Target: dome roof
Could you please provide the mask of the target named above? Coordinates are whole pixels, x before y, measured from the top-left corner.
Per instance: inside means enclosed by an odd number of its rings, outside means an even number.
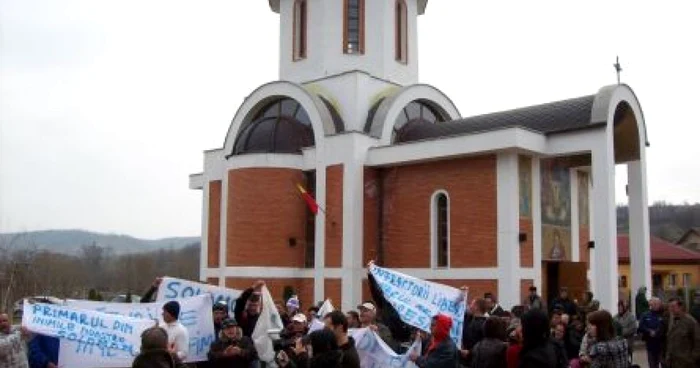
[[[279,98],[260,109],[251,120],[243,125],[239,133],[234,146],[233,155],[252,153],[287,153],[300,154],[302,148],[315,145],[314,136],[309,116],[302,106],[296,101],[290,98]]]

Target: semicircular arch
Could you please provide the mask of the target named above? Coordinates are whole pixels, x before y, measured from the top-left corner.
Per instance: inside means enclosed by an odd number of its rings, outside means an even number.
[[[391,144],[392,131],[398,116],[407,104],[417,100],[429,104],[444,116],[445,120],[453,120],[461,118],[459,111],[451,99],[438,89],[430,85],[424,84],[418,84],[404,87],[399,90],[394,94],[386,98],[380,103],[372,120],[369,132],[370,135],[380,139],[381,143],[386,145]]]

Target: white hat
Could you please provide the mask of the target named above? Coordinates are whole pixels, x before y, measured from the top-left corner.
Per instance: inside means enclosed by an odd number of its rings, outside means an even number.
[[[307,323],[307,319],[305,315],[301,313],[297,314],[292,318],[293,323],[294,322],[305,323]]]
[[[369,302],[365,302],[357,307],[359,308],[357,309],[366,309],[370,311],[375,311],[376,309],[375,305],[373,303]]]

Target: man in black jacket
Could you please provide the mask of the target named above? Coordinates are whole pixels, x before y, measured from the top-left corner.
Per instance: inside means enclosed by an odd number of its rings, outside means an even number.
[[[341,361],[341,368],[360,368],[360,359],[355,346],[355,342],[353,338],[347,334],[348,330],[348,322],[346,317],[341,311],[334,311],[327,314],[324,318],[325,326],[332,331],[335,335],[339,348],[343,354]]]
[[[259,280],[258,279],[253,286],[245,290],[236,301],[234,312],[235,319],[242,330],[244,336],[251,337],[256,325],[258,319],[262,310],[262,296],[261,291],[266,282]]]
[[[244,335],[234,319],[229,318],[222,322],[222,329],[218,340],[211,344],[208,355],[209,361],[209,367],[213,368],[224,367],[248,367],[253,362],[258,359],[256,350],[252,340]]]

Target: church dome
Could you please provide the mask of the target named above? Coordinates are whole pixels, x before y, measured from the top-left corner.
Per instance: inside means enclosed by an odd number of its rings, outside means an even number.
[[[305,109],[294,99],[285,97],[277,99],[261,108],[241,129],[234,146],[233,154],[238,155],[252,153],[283,153],[300,154],[302,148],[314,146],[314,136],[311,121]]]

